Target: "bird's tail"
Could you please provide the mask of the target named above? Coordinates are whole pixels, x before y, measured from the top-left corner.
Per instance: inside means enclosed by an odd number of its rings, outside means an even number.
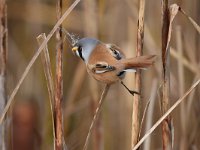
[[[149,67],[152,66],[155,61],[156,55],[147,55],[145,56],[140,56],[132,58],[126,59],[124,59],[120,60],[121,65],[122,63],[123,69],[124,71],[129,70],[134,69],[132,70],[139,69],[144,69]]]

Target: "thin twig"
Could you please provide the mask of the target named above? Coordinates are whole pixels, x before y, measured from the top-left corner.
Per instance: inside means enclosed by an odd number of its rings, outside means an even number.
[[[166,120],[166,116],[167,118],[168,116],[181,102],[195,89],[200,82],[200,78],[199,80],[194,83],[196,84],[193,84],[189,90],[180,98],[176,101],[172,107],[167,111],[166,112],[151,128],[143,137],[132,149],[133,150],[137,150],[139,147],[150,135],[162,122],[165,118]]]
[[[43,53],[41,53],[41,58],[43,65],[43,67],[47,83],[48,92],[49,96],[49,100],[51,112],[52,121],[53,133],[53,139],[54,137],[53,141],[55,141],[55,133],[54,119],[53,108],[53,104],[55,96],[54,90],[53,77],[51,67],[51,65],[49,53],[47,45],[46,45],[43,51]],[[40,45],[46,38],[46,37],[45,33],[40,34],[37,38],[38,44]],[[55,146],[55,142],[54,143],[54,148]]]
[[[47,43],[53,35],[57,29],[60,25],[66,18],[71,12],[75,7],[81,0],[76,0],[65,12],[62,17],[58,20],[56,24],[53,28],[48,35],[46,39],[41,45],[38,49],[37,52],[36,52],[27,66],[20,79],[10,96],[1,116],[0,121],[0,125],[1,125],[9,108],[10,108],[10,106],[13,102],[14,98],[25,78],[29,72],[32,66],[38,57],[41,52],[45,47]]]
[[[102,106],[105,99],[105,97],[109,89],[110,85],[106,84],[106,85],[103,90],[101,97],[99,101],[98,107],[96,109],[93,119],[88,132],[85,142],[83,149],[84,150],[86,150],[88,145],[89,139],[92,132],[92,130],[99,114]]]

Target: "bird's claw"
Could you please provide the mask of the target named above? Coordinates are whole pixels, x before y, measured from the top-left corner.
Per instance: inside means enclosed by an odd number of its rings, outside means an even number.
[[[139,92],[133,90],[129,90],[129,93],[133,95],[134,97],[134,94],[141,95]]]

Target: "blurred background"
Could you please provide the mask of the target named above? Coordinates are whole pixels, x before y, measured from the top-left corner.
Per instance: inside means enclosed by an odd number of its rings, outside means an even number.
[[[9,127],[8,132],[9,149],[20,150],[49,150],[53,149],[53,142],[52,125],[48,92],[41,60],[40,57],[34,65],[20,88],[15,98],[15,103],[9,113],[9,117],[8,121]],[[138,0],[82,0],[63,23],[63,27],[71,33],[77,34],[81,37],[95,37],[106,43],[114,43],[122,48],[127,57],[134,57],[135,53],[137,33],[138,7]],[[50,0],[7,0],[8,18],[8,52],[7,75],[7,93],[10,94],[16,85],[28,63],[38,48],[36,37],[43,32],[48,34],[56,22],[56,1]],[[103,85],[92,79],[87,73],[83,62],[72,54],[70,43],[66,40],[64,41],[63,62],[63,99],[62,106],[64,125],[63,124],[65,142],[69,150],[78,150],[82,149],[89,127],[103,87]],[[100,150],[104,147],[105,150],[127,150],[131,148],[131,122],[132,104],[133,98],[121,85],[117,83],[110,88],[97,123],[91,137],[88,150]],[[170,103],[173,104],[191,86],[194,81],[200,77],[200,70],[199,66],[200,62],[200,37],[198,33],[187,19],[180,13],[176,16],[173,26],[171,45],[170,86]],[[142,72],[143,79],[141,109],[142,113],[149,99],[151,100],[142,129],[142,136],[161,116],[159,90],[162,83],[161,52],[161,0],[146,0],[145,17],[144,48],[144,54],[154,54],[159,55],[154,66],[147,70]],[[174,129],[174,149],[187,150],[200,150],[200,93],[198,87],[172,114]],[[190,16],[200,25],[200,0],[171,0],[170,3],[177,3]],[[145,150],[157,150],[162,149],[161,132],[161,127],[159,126],[141,148]],[[56,41],[55,34],[48,44],[49,51],[51,58],[53,72],[53,76],[55,77]],[[134,74],[130,73],[126,75],[125,82],[129,88],[134,89]],[[63,11],[67,9],[75,0],[63,0]]]

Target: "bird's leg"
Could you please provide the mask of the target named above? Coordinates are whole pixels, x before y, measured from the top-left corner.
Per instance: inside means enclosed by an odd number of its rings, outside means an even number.
[[[129,92],[131,94],[134,96],[134,94],[136,94],[140,95],[140,93],[136,91],[132,90],[129,89],[123,82],[122,80],[121,83]]]

